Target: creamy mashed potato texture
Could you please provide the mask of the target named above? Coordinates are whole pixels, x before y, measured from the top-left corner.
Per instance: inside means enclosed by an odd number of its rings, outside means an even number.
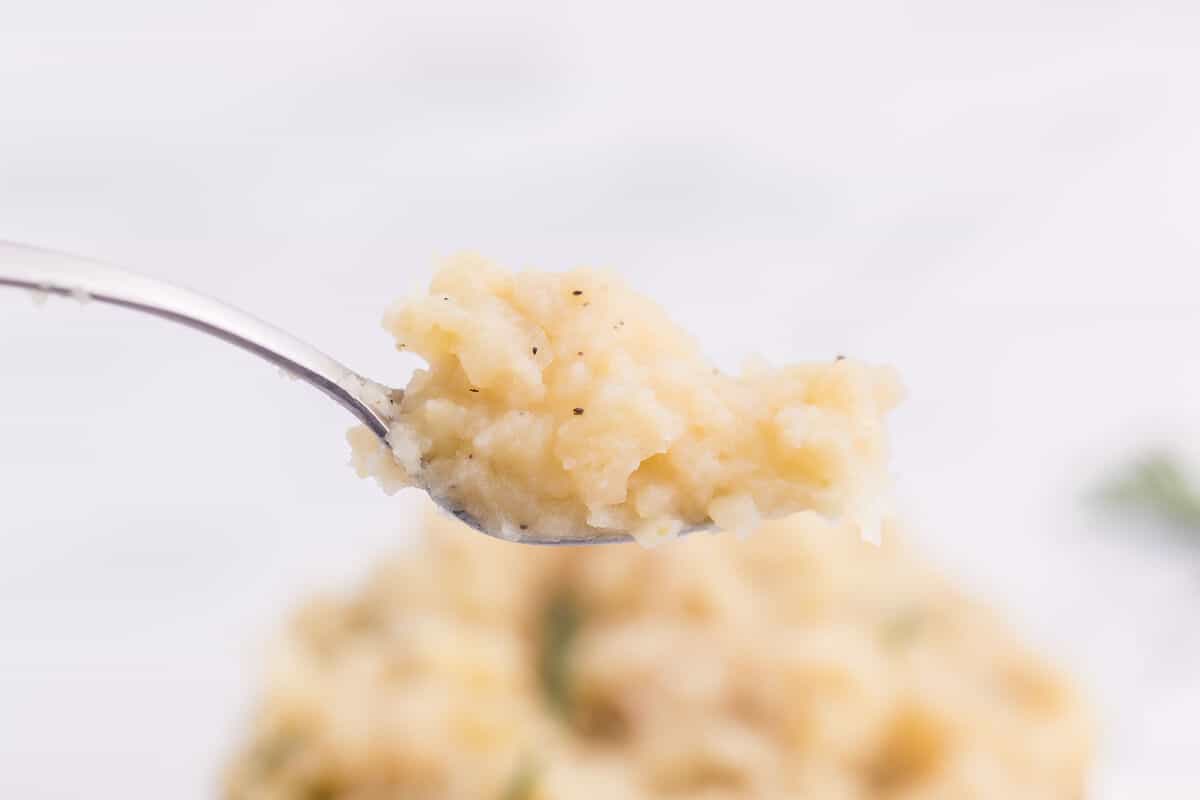
[[[763,519],[803,510],[858,520],[869,539],[877,532],[888,483],[884,416],[901,398],[900,384],[891,370],[841,358],[780,368],[749,366],[738,377],[720,373],[702,356],[695,341],[673,324],[660,307],[631,291],[610,274],[586,270],[563,273],[509,272],[477,257],[463,255],[442,265],[425,296],[400,302],[388,311],[383,322],[399,349],[419,354],[429,365],[411,378],[386,447],[364,427],[350,432],[356,470],[375,477],[389,493],[410,484],[424,487],[508,538],[577,538],[581,532],[627,531],[648,544],[710,519],[726,529],[749,533]]]
[[[380,564],[364,586],[345,596],[314,599],[301,610],[278,645],[248,742],[229,768],[225,792],[227,800],[552,800],[705,798],[709,800],[1075,800],[1082,797],[1092,741],[1089,716],[1069,681],[1028,650],[988,611],[963,597],[889,535],[878,548],[810,513],[766,523],[754,538],[694,534],[650,551],[639,547],[530,548],[485,538],[446,518],[431,519],[425,540],[405,555]]]

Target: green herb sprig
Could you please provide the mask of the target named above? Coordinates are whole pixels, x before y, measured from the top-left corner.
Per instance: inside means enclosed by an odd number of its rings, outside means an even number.
[[[564,720],[571,721],[574,709],[573,684],[571,676],[572,651],[583,622],[583,610],[574,594],[568,590],[561,590],[553,594],[544,609],[541,620],[540,650],[538,656],[538,673],[543,694],[550,705]]]
[[[500,796],[500,800],[533,800],[541,775],[541,768],[534,758],[525,758],[521,762]]]
[[[1096,495],[1101,504],[1110,508],[1144,513],[1188,531],[1200,533],[1200,492],[1175,456],[1165,451],[1153,451],[1140,457],[1116,473],[1114,477],[1102,485]]]

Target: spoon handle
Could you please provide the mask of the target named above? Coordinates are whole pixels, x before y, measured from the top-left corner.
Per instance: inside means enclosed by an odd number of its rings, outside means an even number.
[[[0,286],[11,286],[111,304],[173,321],[222,339],[267,360],[324,392],[351,412],[381,438],[386,440],[393,390],[362,377],[310,345],[238,309],[186,289],[80,257],[0,240]]]

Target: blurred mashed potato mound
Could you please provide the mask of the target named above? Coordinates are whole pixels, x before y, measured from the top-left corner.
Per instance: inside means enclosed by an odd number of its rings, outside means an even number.
[[[1071,800],[1082,796],[1091,747],[1091,721],[1070,683],[1027,649],[987,610],[964,598],[890,537],[878,548],[810,513],[768,523],[750,540],[698,534],[650,551],[633,546],[541,549],[493,541],[447,519],[431,519],[424,540],[410,552],[380,565],[364,587],[346,597],[314,599],[298,613],[274,656],[249,741],[229,769],[225,795],[230,800],[487,800],[718,798]]]
[[[642,543],[652,543],[712,518],[722,528],[750,532],[762,518],[808,510],[855,520],[868,538],[876,537],[888,488],[885,414],[899,402],[902,390],[892,370],[845,359],[775,368],[753,363],[738,376],[722,375],[704,358],[694,340],[675,325],[661,308],[606,273],[580,269],[567,273],[508,272],[475,256],[461,256],[442,265],[426,294],[396,303],[383,319],[399,349],[416,353],[429,364],[411,379],[390,434],[390,449],[365,427],[350,432],[357,472],[376,477],[387,492],[411,485],[423,486],[507,538],[580,538],[592,531],[631,531]]]

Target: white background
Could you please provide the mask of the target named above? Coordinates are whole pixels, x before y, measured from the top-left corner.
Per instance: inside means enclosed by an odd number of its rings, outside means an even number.
[[[0,3],[0,237],[85,253],[195,287],[258,313],[379,379],[401,385],[413,365],[397,356],[376,322],[386,302],[421,285],[436,258],[469,247],[515,267],[608,266],[663,302],[726,368],[753,351],[777,361],[850,355],[897,364],[912,393],[894,421],[900,491],[928,552],[974,591],[1005,609],[1032,641],[1083,677],[1105,729],[1091,797],[1195,797],[1200,785],[1195,726],[1200,700],[1200,548],[1174,544],[1153,528],[1104,524],[1084,511],[1079,496],[1114,461],[1155,440],[1200,455],[1200,8],[1194,2],[616,3],[204,2],[183,13],[150,1]],[[385,496],[350,473],[341,431],[351,420],[326,398],[219,342],[123,311],[0,292],[0,789],[12,797],[210,798],[253,692],[258,644],[302,593],[351,580],[378,554],[398,548],[418,503]]]

